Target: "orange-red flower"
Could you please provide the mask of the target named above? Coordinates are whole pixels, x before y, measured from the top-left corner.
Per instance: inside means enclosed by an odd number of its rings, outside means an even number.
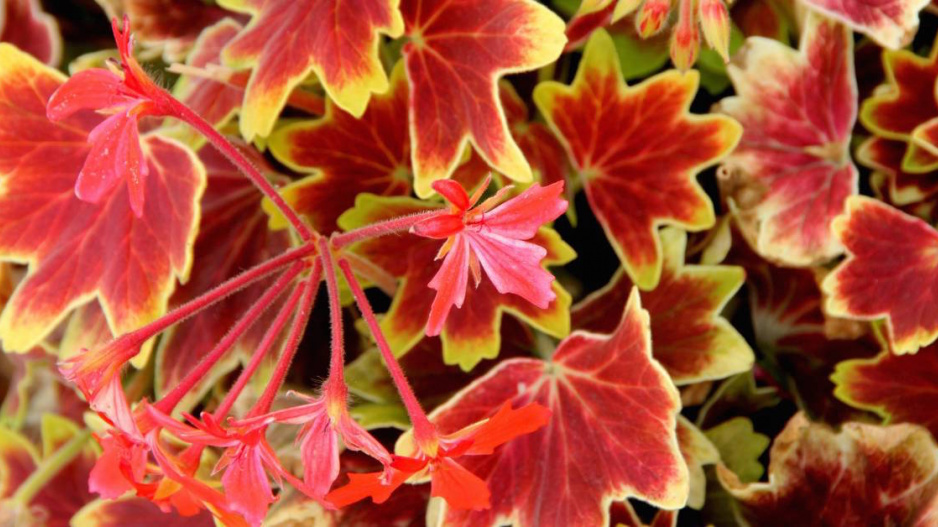
[[[384,472],[349,474],[350,482],[328,494],[325,499],[336,507],[342,507],[369,497],[376,503],[381,503],[388,499],[395,489],[412,478],[421,478],[429,475],[431,482],[431,495],[445,499],[450,506],[459,509],[484,509],[489,507],[490,493],[484,481],[457,463],[454,458],[462,456],[490,455],[496,447],[517,437],[533,432],[546,425],[550,417],[550,410],[536,403],[530,404],[516,410],[511,408],[510,402],[506,402],[495,415],[485,421],[471,425],[455,433],[422,444],[418,441],[415,457],[395,456],[390,469],[390,477]]]
[[[541,226],[556,219],[566,211],[567,202],[561,198],[564,182],[560,181],[544,187],[536,183],[519,195],[498,205],[510,187],[501,188],[495,195],[476,206],[490,182],[490,178],[470,197],[459,184],[451,180],[434,181],[433,188],[451,204],[446,213],[433,216],[418,223],[412,229],[415,234],[430,238],[447,239],[436,258],[445,258],[441,267],[428,286],[438,291],[432,305],[427,325],[427,335],[439,335],[452,305],[461,307],[464,301],[470,270],[477,286],[481,281],[483,269],[499,293],[519,295],[540,308],[546,308],[556,296],[551,287],[554,277],[539,264],[547,253],[543,247],[524,241],[533,237]]]

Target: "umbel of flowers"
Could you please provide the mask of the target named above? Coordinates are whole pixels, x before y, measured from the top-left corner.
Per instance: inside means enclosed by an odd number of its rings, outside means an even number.
[[[65,82],[50,98],[46,114],[54,121],[88,109],[107,116],[87,137],[92,146],[74,189],[80,199],[94,203],[117,185],[126,184],[132,209],[139,216],[144,207],[147,172],[138,127],[141,116],[173,117],[193,127],[248,177],[289,222],[301,242],[295,247],[232,278],[147,325],[94,349],[86,349],[59,365],[64,376],[79,387],[91,406],[111,426],[97,437],[103,452],[91,473],[90,488],[108,499],[130,492],[188,516],[206,508],[226,525],[260,525],[275,497],[271,482],[291,485],[327,508],[341,507],[368,497],[380,503],[410,478],[431,478],[431,495],[444,498],[453,508],[484,509],[490,505],[486,483],[460,465],[460,457],[490,455],[496,446],[545,426],[551,414],[536,402],[517,409],[506,403],[494,416],[455,433],[441,435],[424,412],[390,348],[356,274],[356,259],[346,257],[346,248],[354,242],[394,234],[439,239],[442,265],[429,286],[437,291],[425,332],[437,336],[453,306],[462,307],[471,281],[477,287],[484,273],[500,293],[513,293],[542,308],[556,297],[550,286],[554,277],[540,266],[548,251],[531,241],[538,229],[566,212],[562,182],[534,186],[507,200],[508,186],[484,200],[488,179],[470,195],[456,181],[436,181],[432,188],[449,202],[447,207],[384,221],[326,238],[310,228],[245,156],[213,127],[156,84],[145,73],[133,56],[127,18],[122,27],[112,22],[121,60],[106,69],[87,69]],[[253,306],[174,388],[157,400],[130,405],[121,386],[121,371],[149,339],[246,287],[271,276],[275,278]],[[415,448],[409,456],[394,455],[349,415],[339,281],[345,281],[383,358],[412,422]],[[323,280],[331,315],[331,354],[329,374],[316,394],[293,394],[298,405],[272,410],[298,348]],[[218,407],[198,416],[184,414],[184,422],[171,417],[184,396],[205,376],[269,307],[285,297],[272,324]],[[275,423],[295,426],[303,465],[302,479],[286,471],[266,438],[268,428]],[[379,473],[352,474],[348,485],[331,490],[339,474],[340,445],[368,454],[384,467]],[[234,404],[266,357],[276,357],[274,371],[262,394],[244,415],[232,415]],[[213,471],[220,483],[196,475],[206,446],[223,451]],[[278,350],[278,337],[285,329],[286,337]]]

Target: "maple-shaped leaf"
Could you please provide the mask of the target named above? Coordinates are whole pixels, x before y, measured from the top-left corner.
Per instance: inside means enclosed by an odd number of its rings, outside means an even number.
[[[0,499],[4,507],[17,507],[15,499],[4,503],[3,498],[10,498],[42,464],[73,439],[82,434],[81,430],[69,420],[52,414],[45,414],[40,423],[41,441],[38,448],[24,435],[12,429],[0,428]],[[29,519],[42,519],[41,525],[52,527],[67,527],[73,514],[94,497],[87,487],[87,477],[97,457],[86,431],[86,438],[74,458],[41,487],[28,504],[28,508],[19,511],[21,521],[29,525]],[[15,519],[18,512],[14,511],[9,511]]]
[[[458,391],[497,365],[497,361],[484,361],[467,373],[457,366],[445,364],[440,339],[423,339],[399,359],[400,364],[423,407],[429,411],[447,400]],[[352,409],[357,414],[369,413],[369,417],[374,417],[379,409],[383,419],[382,425],[407,430],[410,426],[401,399],[377,349],[371,348],[363,353],[346,367],[346,375],[350,392],[363,402]],[[531,355],[534,344],[534,337],[526,325],[512,317],[502,320],[500,331],[501,343],[499,353],[499,360]]]
[[[913,355],[896,355],[885,351],[875,358],[850,360],[839,363],[832,377],[836,385],[835,395],[851,406],[873,411],[885,418],[886,424],[899,423],[914,423],[927,427],[933,434],[938,433],[938,416],[934,411],[938,398],[938,345],[934,344]]]
[[[921,173],[938,169],[938,149],[935,145],[938,140],[935,128],[938,124],[938,97],[934,89],[938,76],[938,40],[937,38],[928,57],[921,57],[907,50],[885,51],[882,56],[886,80],[863,104],[860,113],[860,120],[865,127],[878,137],[906,142],[906,150],[902,160],[902,170],[912,173]]]
[[[441,335],[444,361],[448,364],[458,364],[467,372],[483,359],[498,357],[501,341],[499,326],[503,313],[509,313],[551,336],[562,338],[569,333],[570,324],[569,311],[571,297],[556,280],[550,285],[557,298],[545,309],[539,308],[518,295],[499,293],[488,276],[483,275],[480,285],[467,287],[463,308],[453,308],[447,317]],[[427,322],[436,292],[428,286],[443,262],[435,258],[440,246],[440,241],[411,235],[395,236],[360,242],[352,248],[353,252],[400,280],[389,310],[382,319],[381,324],[392,350],[399,356],[405,353],[424,338]],[[347,230],[387,219],[430,210],[426,202],[404,197],[380,197],[363,193],[356,201],[356,206],[339,219],[339,225]],[[544,267],[565,264],[575,258],[575,254],[553,229],[541,228],[530,241],[545,248],[548,253],[541,263]]]
[[[806,4],[827,16],[848,26],[852,29],[868,36],[883,47],[893,49],[900,48],[910,44],[919,26],[919,11],[929,4],[929,0],[806,0]]]
[[[561,525],[608,525],[610,502],[632,496],[668,510],[683,507],[687,500],[689,475],[677,443],[675,428],[680,405],[678,394],[663,368],[651,356],[648,314],[641,307],[637,290],[633,289],[620,323],[611,336],[578,331],[562,341],[549,361],[524,358],[507,359],[430,415],[442,433],[451,432],[492,415],[503,404],[510,401],[513,407],[535,402],[548,407],[552,413],[549,423],[542,429],[509,442],[487,458],[463,457],[460,462],[471,472],[485,480],[491,492],[491,509],[471,511],[449,509],[442,511],[447,524],[485,526],[499,524],[509,518],[518,526]]]
[[[689,491],[687,503],[688,507],[699,510],[704,504],[706,496],[706,478],[704,470],[704,465],[713,465],[720,461],[720,453],[703,432],[683,416],[679,416],[676,430],[679,447],[689,471]]]
[[[753,370],[729,378],[720,383],[700,408],[696,422],[700,427],[712,426],[738,415],[749,415],[758,411],[774,407],[780,403],[779,390],[772,386],[757,386]]]
[[[688,111],[698,87],[697,72],[666,71],[630,88],[623,82],[613,42],[605,31],[599,30],[589,40],[572,87],[550,82],[537,85],[533,99],[567,149],[576,170],[580,173],[591,207],[604,229],[630,278],[642,289],[652,289],[659,281],[662,265],[661,245],[657,232],[659,225],[668,224],[696,231],[711,227],[715,221],[712,203],[696,181],[696,174],[705,167],[717,162],[734,147],[741,133],[739,125],[729,117],[714,115],[691,115]]]
[[[4,0],[0,5],[0,42],[7,42],[32,55],[43,63],[52,66],[57,66],[61,58],[62,50],[62,38],[55,18],[42,10],[39,0]]]
[[[378,55],[381,35],[400,36],[404,28],[397,0],[220,0],[220,6],[252,15],[251,23],[222,51],[227,64],[239,68],[252,67],[253,71],[245,93],[240,123],[242,135],[249,141],[256,137],[269,135],[290,94],[310,73],[314,73],[331,99],[341,108],[357,117],[363,114],[372,93],[382,93],[388,89],[388,80]]]
[[[530,120],[528,106],[508,82],[502,81],[500,85],[500,98],[512,135],[531,166],[534,179],[545,186],[558,181],[567,181],[573,172],[563,146],[545,124]],[[570,203],[575,192],[575,186],[567,183],[564,189]],[[574,207],[569,207],[568,212],[572,211]]]
[[[920,174],[907,173],[902,167],[902,160],[907,149],[906,144],[900,141],[878,137],[870,137],[857,148],[856,157],[859,163],[873,170],[869,181],[874,190],[883,194],[876,196],[881,200],[904,211],[929,220],[935,212],[936,202],[938,195],[938,170]]]
[[[1,312],[12,294],[14,286],[12,275],[12,268],[10,264],[4,262],[0,262],[0,310]]]
[[[795,21],[789,4],[784,0],[740,0],[732,4],[731,12],[733,23],[740,28],[741,32],[746,36],[759,36],[784,42],[788,42],[790,36],[794,31]]]
[[[836,318],[824,310],[820,282],[823,277],[823,270],[779,266],[765,260],[754,253],[738,232],[734,232],[733,244],[727,260],[746,268],[749,308],[756,345],[766,358],[762,363],[779,387],[810,415],[831,422],[839,422],[849,418],[856,412],[833,397],[833,386],[829,377],[838,362],[852,358],[871,357],[879,351],[880,346],[869,332],[868,324]]]
[[[813,424],[800,412],[794,416],[775,440],[770,452],[769,481],[745,484],[724,467],[718,467],[718,476],[725,488],[736,498],[743,519],[750,524],[768,527],[802,525],[806,522],[821,525],[917,525],[916,520],[928,511],[930,501],[938,489],[938,448],[925,428],[905,424],[886,427],[853,422],[845,424],[838,433],[825,424]]]
[[[825,262],[843,251],[831,230],[831,221],[844,210],[846,197],[857,193],[858,173],[850,158],[849,143],[857,112],[857,89],[854,77],[852,35],[843,26],[817,15],[809,15],[797,52],[777,41],[757,37],[748,39],[727,70],[738,96],[722,99],[717,108],[742,123],[744,132],[739,147],[723,162],[722,192],[735,205],[744,234],[760,255],[793,266],[805,266]]]
[[[88,134],[104,117],[87,111],[55,123],[46,119],[46,101],[66,78],[10,45],[0,44],[0,239],[0,258],[30,264],[29,275],[21,282],[0,317],[0,336],[7,351],[26,351],[43,339],[72,308],[97,297],[114,333],[118,335],[141,326],[164,313],[176,279],[184,280],[188,277],[199,214],[198,204],[205,184],[204,167],[190,151],[178,143],[154,135],[146,136],[141,143],[150,174],[146,181],[147,202],[139,219],[130,208],[126,186],[120,185],[95,205],[79,200],[74,193],[75,182],[90,148]]]
[[[835,229],[849,256],[823,281],[822,288],[828,296],[826,305],[828,312],[835,316],[865,320],[874,320],[884,318],[892,351],[899,354],[912,353],[938,339],[938,275],[935,271],[938,260],[938,232],[925,222],[871,198],[856,196],[848,201],[847,213],[834,223]]]
[[[610,516],[608,524],[617,527],[676,527],[679,511],[675,510],[659,510],[652,519],[651,523],[646,523],[636,511],[631,502],[627,500],[613,503],[610,509]]]
[[[431,182],[449,177],[460,162],[466,145],[470,142],[483,159],[497,171],[516,181],[531,181],[531,167],[510,133],[498,94],[498,79],[501,75],[535,69],[554,62],[561,53],[565,42],[563,21],[547,8],[531,0],[401,0],[401,8],[409,40],[403,50],[410,87],[410,121],[415,190],[419,197],[432,195]]]
[[[680,385],[722,378],[751,369],[754,359],[753,353],[745,340],[720,313],[728,302],[743,285],[746,276],[741,267],[723,266],[683,265],[687,236],[681,229],[667,228],[661,231],[663,246],[663,269],[660,281],[655,289],[642,293],[642,301],[651,318],[652,346],[653,356],[665,367],[675,384]],[[607,285],[575,305],[570,314],[573,328],[609,334],[617,327],[619,315],[628,298],[634,283],[620,269]]]
[[[280,254],[291,246],[287,231],[270,231],[267,226],[269,218],[261,208],[262,196],[251,183],[216,149],[207,146],[201,150],[200,157],[206,167],[208,185],[201,202],[202,217],[194,248],[193,270],[188,282],[176,290],[169,303],[175,306],[188,302],[241,272]],[[259,298],[274,281],[273,276],[247,287],[168,331],[160,341],[156,357],[155,386],[157,395],[165,393],[181,381]],[[239,340],[232,351],[190,390],[178,406],[184,409],[191,408],[219,378],[234,368],[240,359],[254,351],[276,315],[280,302],[275,301]],[[241,144],[240,149],[255,165],[271,175],[270,168],[259,153],[251,147]],[[275,184],[287,179],[282,176],[270,175]]]
[[[88,403],[80,397],[74,386],[63,378],[57,368],[57,360],[73,356],[79,352],[81,347],[89,347],[101,344],[113,338],[102,311],[96,302],[91,302],[79,308],[69,317],[57,346],[47,342],[24,354],[8,354],[7,359],[11,366],[9,389],[3,398],[3,403],[0,409],[0,427],[5,426],[15,430],[34,430],[39,427],[41,416],[52,413],[79,423],[88,409]]]
[[[374,97],[366,111],[358,118],[328,102],[322,119],[292,123],[276,131],[267,145],[277,159],[295,171],[313,174],[284,188],[281,193],[286,201],[309,220],[317,231],[329,234],[337,229],[336,221],[341,214],[354,205],[356,196],[363,193],[382,195],[410,195],[411,185],[409,129],[407,124],[408,92],[407,81],[402,63],[398,63],[391,74],[390,89],[385,93]],[[267,203],[266,208],[278,220],[273,223],[276,228],[286,228],[289,224]]]
[[[95,0],[104,10],[108,18],[121,20],[126,16],[130,19],[131,26],[130,30],[137,41],[150,50],[162,53],[163,58],[168,62],[182,60],[193,45],[203,29],[220,21],[229,13],[211,3],[200,0]]]
[[[704,431],[705,435],[718,450],[720,461],[744,483],[756,482],[761,478],[765,470],[759,459],[771,441],[769,437],[759,433],[754,430],[752,421],[746,417],[736,417]]]
[[[221,128],[231,120],[240,108],[244,93],[242,86],[246,84],[248,76],[247,72],[236,72],[228,82],[221,82],[211,78],[182,74],[173,88],[173,95],[206,121],[217,128]],[[221,53],[225,45],[233,39],[243,28],[238,22],[226,18],[204,29],[199,35],[186,59],[185,64],[190,67],[209,71],[222,64]],[[180,127],[177,135],[189,144],[200,144],[205,139],[188,125],[180,124],[176,121],[170,121],[167,125]]]

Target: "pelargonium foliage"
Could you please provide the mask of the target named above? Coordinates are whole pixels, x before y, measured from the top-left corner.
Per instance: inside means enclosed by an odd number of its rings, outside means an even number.
[[[929,46],[938,21],[925,0],[120,0],[78,1],[0,0],[0,390],[0,525],[334,525],[545,526],[668,525],[938,525],[938,380],[938,44]]]

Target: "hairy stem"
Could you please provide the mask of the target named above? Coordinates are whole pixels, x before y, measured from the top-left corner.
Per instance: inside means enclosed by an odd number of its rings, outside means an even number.
[[[331,336],[329,376],[326,385],[327,389],[341,389],[345,386],[344,375],[344,363],[345,357],[342,313],[338,289],[337,275],[331,251],[326,241],[321,239],[319,252],[323,265],[326,281],[330,307]]]
[[[156,335],[173,325],[183,321],[233,294],[259,280],[263,279],[289,264],[310,255],[316,251],[316,244],[307,244],[291,250],[243,272],[219,285],[202,295],[178,307],[156,320],[138,329],[118,338],[134,344],[141,344]]]
[[[307,225],[303,223],[294,209],[284,201],[280,194],[254,164],[244,156],[220,133],[213,126],[175,98],[169,97],[168,104],[172,110],[174,116],[190,125],[209,140],[213,145],[251,180],[265,196],[269,198],[286,218],[303,241],[310,241],[313,237],[313,233]]]
[[[294,312],[303,291],[303,287],[297,287],[291,293],[287,300],[278,313],[276,318],[267,330],[248,363],[240,373],[236,381],[213,414],[218,421],[226,416],[249,381],[259,367],[263,359],[274,345],[277,338],[287,323],[291,315],[298,316]]]
[[[296,262],[274,283],[248,311],[244,313],[224,337],[215,346],[182,381],[160,400],[156,402],[153,406],[164,413],[169,414],[192,387],[209,372],[214,365],[222,358],[241,336],[254,324],[263,313],[287,288],[295,277],[301,272],[304,266],[302,262]]]
[[[435,428],[428,418],[407,379],[399,363],[390,348],[364,292],[355,278],[348,261],[340,260],[337,265],[341,268],[358,306],[374,338],[388,370],[399,392],[414,428],[414,437],[419,442],[435,440],[437,436]]]
[[[375,223],[334,236],[332,240],[332,246],[337,249],[358,241],[387,235],[408,230],[417,223],[445,211],[439,210],[431,210],[425,212],[417,213]]]
[[[282,349],[281,356],[276,365],[270,381],[254,406],[249,413],[249,417],[267,413],[286,377],[304,334],[316,297],[322,273],[322,268],[318,259],[314,264],[310,276],[304,281],[303,294],[299,308],[293,320],[285,343]]]

